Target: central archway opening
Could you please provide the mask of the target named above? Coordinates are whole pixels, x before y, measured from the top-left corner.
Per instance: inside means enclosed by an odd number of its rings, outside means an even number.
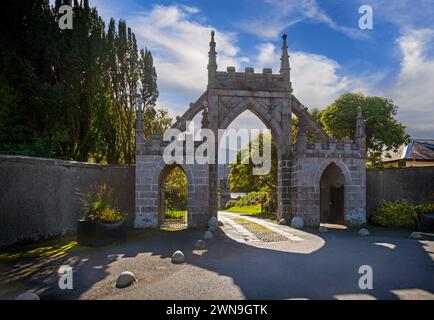
[[[277,209],[277,155],[271,130],[259,116],[247,108],[231,121],[220,139],[219,150],[218,184],[219,188],[219,200],[220,210],[246,215],[265,216],[268,218],[275,217]],[[251,160],[254,155],[262,157],[269,163],[257,165]],[[254,174],[253,168],[264,167],[269,166],[270,170],[265,174]],[[264,143],[270,144],[270,150],[264,147]],[[269,158],[265,153],[269,151]],[[250,160],[246,164],[246,159]]]
[[[335,163],[331,163],[324,171],[321,177],[320,184],[320,222],[324,224],[336,224],[343,225],[345,221],[344,216],[344,198],[345,178],[340,168]]]
[[[163,170],[160,177],[159,196],[159,224],[161,229],[172,231],[187,229],[188,225],[188,178],[181,166],[174,164],[175,165],[166,166]]]

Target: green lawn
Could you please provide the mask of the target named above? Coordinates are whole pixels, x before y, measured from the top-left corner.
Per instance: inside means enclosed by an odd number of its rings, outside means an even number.
[[[251,215],[266,215],[270,213],[265,212],[261,212],[261,205],[259,204],[255,205],[251,205],[238,207],[233,207],[223,210],[229,212],[246,214]]]
[[[165,213],[165,219],[177,219],[184,218],[186,221],[187,215],[187,210],[167,210]]]

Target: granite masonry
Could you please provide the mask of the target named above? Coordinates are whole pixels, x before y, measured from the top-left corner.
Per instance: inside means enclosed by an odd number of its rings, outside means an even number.
[[[196,102],[192,103],[183,115],[177,118],[173,128],[184,131],[188,122],[201,112],[202,116],[202,128],[211,129],[217,138],[219,129],[226,129],[235,118],[246,110],[250,110],[270,129],[276,146],[278,157],[278,201],[277,218],[289,221],[295,216],[303,217],[306,225],[318,225],[323,222],[359,225],[366,222],[366,189],[364,120],[360,109],[357,119],[357,131],[353,142],[348,138],[338,143],[325,133],[322,128],[309,114],[307,109],[293,94],[290,72],[289,57],[285,34],[283,40],[280,71],[274,75],[271,69],[265,67],[261,73],[255,73],[253,68],[246,68],[244,72],[237,72],[234,67],[227,67],[227,71],[217,71],[216,45],[212,31],[210,46],[208,68],[208,87]],[[160,135],[154,135],[149,141],[144,139],[142,116],[142,110],[138,107],[136,127],[136,200],[135,228],[157,227],[162,223],[163,215],[164,192],[161,192],[168,171],[176,164],[182,168],[188,179],[188,226],[205,226],[210,217],[217,216],[218,204],[218,195],[217,166],[213,164],[185,164],[181,163],[168,165],[163,161],[163,150],[167,144]],[[296,144],[291,144],[292,114],[299,118],[299,130]]]

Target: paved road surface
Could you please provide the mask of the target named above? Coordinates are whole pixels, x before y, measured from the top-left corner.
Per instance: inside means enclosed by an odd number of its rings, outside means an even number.
[[[192,251],[194,242],[203,235],[203,230],[191,230],[180,232],[155,232],[141,240],[121,246],[90,252],[77,253],[55,258],[43,258],[0,266],[0,298],[11,299],[24,290],[35,289],[44,299],[301,299],[434,299],[434,241],[419,241],[407,239],[409,232],[371,228],[372,235],[368,237],[357,236],[357,229],[333,230],[326,234],[318,233],[316,229],[297,230],[258,219],[251,219],[286,237],[287,241],[268,243],[261,242],[232,220],[237,215],[221,212],[220,219],[226,223],[215,235],[213,240],[207,241],[208,249],[202,252]],[[74,289],[62,291],[57,287],[57,268],[65,263],[74,267]],[[358,269],[363,265],[372,266],[374,274],[374,290],[361,290],[358,285],[359,278]],[[134,272],[138,279],[137,283],[127,289],[116,289],[114,285],[117,275],[126,270]],[[180,248],[185,254],[188,262],[182,265],[173,265],[170,261],[171,254]]]

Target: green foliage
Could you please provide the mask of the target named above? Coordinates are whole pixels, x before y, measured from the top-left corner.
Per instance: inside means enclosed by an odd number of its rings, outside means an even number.
[[[415,205],[415,209],[416,213],[420,214],[421,213],[430,213],[434,212],[434,202],[427,202],[425,203],[420,204],[416,206]]]
[[[121,221],[125,219],[126,214],[122,213],[117,209],[112,207],[106,202],[101,202],[97,200],[91,204],[91,208],[86,212],[85,219],[89,221],[98,221],[106,223],[113,223]]]
[[[142,86],[141,93],[145,108],[148,107],[153,108],[159,95],[159,92],[157,88],[157,76],[155,68],[153,64],[153,58],[151,52],[146,49],[144,51],[143,48],[140,52],[140,61],[141,69],[140,67],[141,72],[140,74]]]
[[[134,134],[135,114],[134,110],[138,81],[145,81],[141,94],[147,97],[147,104],[153,106],[158,96],[155,71],[151,52],[147,50],[139,55],[135,35],[122,19],[116,28],[115,20],[111,19],[107,29],[96,9],[90,7],[88,1],[73,1],[74,24],[72,30],[59,30],[57,8],[61,1],[56,1],[55,8],[50,7],[49,2],[44,0],[23,0],[13,2],[1,12],[0,25],[2,31],[0,35],[0,153],[50,157],[107,163],[134,163]],[[157,111],[157,116],[148,113],[146,121],[157,132],[171,121],[166,111]]]
[[[264,186],[258,191],[254,191],[249,193],[237,200],[231,200],[226,203],[226,209],[235,209],[239,211],[233,211],[236,212],[241,212],[239,208],[245,207],[246,209],[250,207],[257,207],[262,205],[263,213],[274,213],[277,209],[277,200],[276,188],[272,188],[268,186]]]
[[[112,189],[105,184],[99,186],[91,186],[86,190],[82,191],[78,191],[77,194],[82,204],[85,211],[85,215],[84,218],[89,221],[98,221],[108,223],[112,223],[124,220],[127,215],[114,208],[114,203],[116,198]]]
[[[163,109],[157,109],[148,107],[144,111],[144,122],[145,138],[150,138],[154,133],[158,133],[162,134],[170,127],[172,123],[172,119],[168,116],[168,111]]]
[[[384,201],[383,200],[374,213],[371,219],[373,223],[381,226],[396,227],[412,227],[415,225],[416,217],[416,211],[413,205],[404,199],[396,202]]]
[[[341,96],[321,113],[320,120],[326,131],[339,141],[344,137],[355,138],[357,110],[360,105],[362,112],[365,119],[367,155],[370,162],[374,167],[381,163],[381,155],[383,150],[392,150],[409,141],[409,136],[406,132],[404,126],[395,118],[398,108],[392,100],[380,97],[375,97],[365,96],[360,93],[346,93]]]
[[[263,139],[271,140],[272,151],[271,158],[271,169],[269,175],[253,175],[253,167],[258,165],[253,164],[251,160],[252,154],[256,153],[263,154],[263,143],[255,144],[250,142],[246,150],[238,151],[237,156],[238,161],[234,162],[229,165],[230,171],[229,177],[230,183],[230,189],[233,191],[259,191],[264,186],[268,186],[271,188],[276,188],[277,182],[277,152],[270,133],[262,133],[255,139],[263,142]],[[254,147],[259,145],[259,150],[255,150]],[[248,164],[244,164],[241,162],[248,162]]]
[[[225,211],[230,212],[246,214],[251,215],[267,214],[269,213],[264,210],[264,212],[261,211],[261,205],[259,204],[254,204],[256,205],[237,206],[232,206],[226,209],[225,210]]]
[[[164,188],[166,205],[166,209],[177,211],[182,211],[187,210],[188,202],[188,194],[187,177],[184,172],[180,167],[176,166],[169,173],[166,178]]]
[[[253,167],[255,166],[251,161],[251,155],[255,153],[263,154],[263,143],[255,144],[249,143],[248,150],[242,150],[237,153],[238,162],[234,162],[229,165],[230,171],[229,177],[230,183],[230,189],[233,191],[248,191],[249,193],[231,206],[241,206],[262,203],[266,212],[275,212],[277,209],[277,152],[270,133],[261,133],[256,139],[260,141],[264,141],[263,139],[271,140],[271,169],[269,175],[253,175]],[[249,157],[249,164],[242,164],[242,157]],[[253,146],[259,146],[259,150],[254,150]]]

